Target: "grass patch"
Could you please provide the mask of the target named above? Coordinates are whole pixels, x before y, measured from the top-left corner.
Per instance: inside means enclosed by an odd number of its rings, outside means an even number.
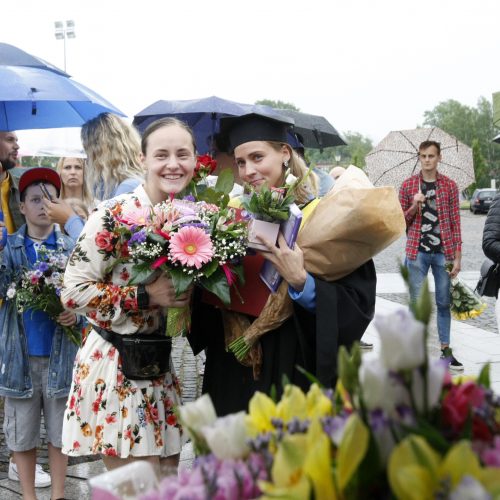
[[[470,206],[470,202],[469,200],[465,200],[460,203],[460,209],[463,210],[469,210]]]

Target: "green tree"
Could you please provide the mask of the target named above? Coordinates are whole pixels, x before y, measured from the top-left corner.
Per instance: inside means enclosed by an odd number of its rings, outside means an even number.
[[[474,139],[478,140],[478,146],[485,165],[485,176],[498,179],[500,175],[500,148],[491,141],[497,132],[493,124],[493,111],[491,102],[483,97],[480,97],[476,107],[470,107],[462,104],[455,100],[442,101],[433,110],[424,112],[424,126],[436,126],[453,135],[462,142],[472,147]]]
[[[284,102],[280,100],[275,101],[275,100],[266,99],[262,99],[255,102],[255,104],[257,104],[269,106],[274,108],[283,109],[287,109],[295,111],[301,111],[298,107],[291,103]]]
[[[474,170],[476,182],[467,187],[467,192],[470,197],[476,188],[484,188],[490,186],[490,179],[486,163],[483,156],[481,152],[479,141],[478,139],[474,139],[472,145]]]

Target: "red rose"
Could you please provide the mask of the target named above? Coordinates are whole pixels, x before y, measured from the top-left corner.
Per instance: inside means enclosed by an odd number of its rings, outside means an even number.
[[[70,300],[66,301],[66,308],[69,309],[73,309],[77,307],[77,304],[75,300],[71,299],[68,299]]]
[[[467,382],[461,385],[452,387],[445,397],[442,404],[443,414],[443,420],[445,425],[450,426],[454,433],[460,433],[466,421],[470,410],[479,407],[483,404],[485,397],[485,393],[484,389],[478,386],[473,382]]]
[[[80,447],[80,443],[78,441],[74,441],[73,445],[73,449],[76,450],[78,450]]]
[[[175,415],[173,414],[169,415],[168,415],[166,420],[167,424],[171,426],[175,426],[177,424],[177,420]]]
[[[108,252],[112,251],[114,247],[113,242],[113,234],[106,230],[104,230],[96,234],[95,241],[97,246],[102,249]]]

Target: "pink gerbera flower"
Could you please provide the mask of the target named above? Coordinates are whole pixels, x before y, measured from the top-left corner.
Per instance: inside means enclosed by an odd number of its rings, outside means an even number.
[[[123,214],[121,218],[121,221],[128,225],[132,225],[143,226],[147,225],[151,218],[151,207],[138,207],[137,209],[129,211]]]
[[[213,256],[213,246],[209,236],[205,232],[202,228],[191,226],[185,226],[171,236],[170,247],[171,260],[180,262],[183,265],[190,267],[194,266],[198,269],[211,260]]]

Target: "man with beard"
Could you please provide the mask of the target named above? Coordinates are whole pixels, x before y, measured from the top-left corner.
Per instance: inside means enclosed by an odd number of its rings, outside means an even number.
[[[17,135],[13,132],[0,131],[0,191],[1,211],[3,214],[3,222],[0,221],[0,227],[5,226],[9,234],[15,232],[24,222],[24,218],[19,209],[19,202],[18,179],[13,175],[11,171],[16,165],[17,156],[19,148]]]

